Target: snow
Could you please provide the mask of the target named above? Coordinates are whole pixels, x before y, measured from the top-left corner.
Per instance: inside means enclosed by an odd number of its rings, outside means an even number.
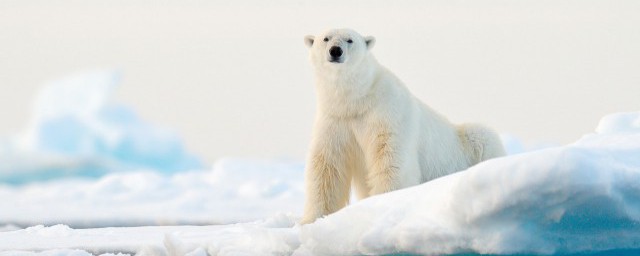
[[[625,113],[618,113],[609,115],[603,118],[596,129],[597,132],[602,134],[613,133],[635,133],[640,132],[640,116],[635,112],[629,112]]]
[[[304,166],[300,162],[282,159],[265,160],[228,158],[219,160],[212,168],[203,167],[197,158],[186,151],[179,136],[164,128],[145,122],[126,106],[112,100],[122,75],[114,71],[89,71],[47,83],[36,97],[32,119],[26,131],[20,137],[0,139],[0,224],[11,224],[0,228],[0,231],[41,224],[52,225],[62,223],[75,228],[142,225],[217,224],[256,220],[281,212],[299,212],[304,194],[302,180]]]
[[[494,160],[477,166],[466,171],[439,179],[424,185],[366,200],[305,228],[301,235],[303,243],[309,250],[322,255],[384,254],[388,253],[407,252],[422,254],[449,254],[469,251],[488,254],[532,253],[537,254],[568,253],[599,251],[621,248],[640,248],[640,167],[612,159],[607,151],[582,149],[578,144],[570,147],[550,149],[519,156]],[[346,225],[350,225],[347,232],[343,230]]]
[[[300,162],[285,160],[255,160],[226,158],[219,161],[208,171],[195,171],[164,175],[154,172],[144,172],[112,173],[96,180],[78,179],[66,179],[55,181],[17,186],[0,185],[0,220],[5,223],[11,223],[26,226],[41,224],[51,225],[61,223],[77,227],[186,224],[221,224],[255,220],[267,217],[280,212],[300,213],[304,197],[303,166]]]
[[[266,167],[244,160],[218,162],[211,172],[194,172],[167,177],[150,175],[141,177],[112,174],[82,188],[92,194],[113,194],[110,200],[86,200],[85,207],[101,204],[124,209],[149,200],[158,204],[147,209],[143,206],[136,210],[157,217],[155,211],[196,216],[204,211],[208,214],[241,214],[253,211],[292,209],[292,214],[273,214],[262,221],[214,226],[171,226],[74,229],[64,225],[38,226],[20,230],[0,232],[0,249],[17,251],[44,250],[45,254],[54,249],[78,249],[94,253],[137,253],[144,255],[370,255],[405,253],[430,255],[475,253],[488,254],[636,254],[640,253],[640,134],[636,120],[640,120],[640,112],[609,115],[603,118],[596,131],[569,145],[537,150],[487,161],[463,171],[417,186],[365,199],[305,226],[296,225],[302,203],[301,165],[267,161]],[[42,192],[4,186],[0,191],[0,196],[6,199],[27,194],[35,195]],[[60,200],[66,195],[74,195],[74,184],[58,187],[52,183],[53,188],[70,190],[57,192]],[[60,205],[51,204],[39,210],[53,212],[68,205],[59,201]],[[23,202],[19,199],[10,204],[0,206],[3,210],[18,206]],[[205,197],[206,190],[215,191],[218,197]],[[188,203],[175,205],[176,195]],[[118,206],[134,197],[127,207]],[[24,199],[32,206],[34,197]],[[183,189],[192,192],[183,194],[175,191]],[[15,212],[0,218],[19,215]],[[192,202],[183,198],[196,197]],[[19,214],[33,214],[32,210]],[[248,177],[257,177],[253,180],[244,180]],[[114,183],[110,179],[122,179]],[[85,213],[77,216],[91,216]]]
[[[608,127],[585,137],[574,144],[506,157],[485,162],[464,171],[411,188],[374,197],[351,206],[302,229],[301,240],[307,251],[322,255],[384,254],[403,252],[422,254],[449,254],[471,252],[493,254],[514,254],[530,253],[539,254],[595,252],[617,249],[640,249],[640,130],[632,128],[633,123],[619,120],[635,120],[640,116],[639,112],[632,114],[614,115],[603,118],[598,127]],[[622,135],[611,131],[626,131]]]
[[[174,133],[164,128],[158,127],[141,120],[131,109],[112,100],[112,95],[120,80],[120,73],[112,71],[91,71],[67,77],[46,84],[36,98],[33,115],[26,132],[22,136],[0,143],[0,182],[18,184],[38,180],[48,180],[56,178],[72,176],[98,177],[108,173],[145,169],[166,173],[202,168],[200,161],[184,149],[181,139]]]
[[[67,249],[71,248],[100,253],[125,253],[145,255],[184,255],[188,253],[196,255],[206,252],[215,255],[258,255],[262,252],[289,252],[299,245],[292,216],[278,215],[265,220],[234,225],[206,226],[162,226],[84,229],[72,229],[64,225],[57,225],[48,227],[36,226],[22,230],[0,233],[0,241],[7,242],[0,245],[0,250],[12,250],[16,252],[31,250],[35,251]]]
[[[0,256],[92,256],[93,254],[82,250],[57,249],[53,250],[48,250],[40,252],[36,252],[14,251],[0,252]],[[100,254],[100,256],[124,256],[130,254],[122,254],[120,253],[116,254],[108,253]]]
[[[12,231],[21,229],[21,228],[15,225],[11,224],[7,224],[7,225],[0,226],[0,232],[8,231]]]

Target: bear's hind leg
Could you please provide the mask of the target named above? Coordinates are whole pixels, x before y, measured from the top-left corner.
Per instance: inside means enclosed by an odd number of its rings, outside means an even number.
[[[458,127],[458,135],[462,143],[471,165],[473,165],[486,160],[506,155],[504,147],[497,133],[491,129],[481,125],[475,124],[464,124],[459,126]]]

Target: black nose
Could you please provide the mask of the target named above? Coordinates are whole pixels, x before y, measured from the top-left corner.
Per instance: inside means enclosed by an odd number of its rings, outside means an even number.
[[[337,46],[332,46],[334,47],[331,47],[329,52],[332,57],[337,58],[342,56],[343,52],[341,48]]]

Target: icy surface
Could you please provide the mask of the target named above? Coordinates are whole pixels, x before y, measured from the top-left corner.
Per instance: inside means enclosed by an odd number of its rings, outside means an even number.
[[[77,227],[116,226],[174,224],[217,224],[256,220],[281,212],[300,214],[304,198],[303,165],[296,161],[275,160],[223,159],[217,162],[210,171],[197,171],[178,173],[167,176],[152,172],[138,172],[109,174],[96,180],[65,179],[56,181],[18,186],[0,185],[0,221],[25,226],[44,224],[52,225],[62,223]]]
[[[117,253],[140,253],[140,255],[184,255],[190,253],[194,255],[247,255],[263,255],[263,253],[282,253],[291,252],[300,245],[297,236],[298,232],[292,217],[284,215],[278,215],[265,220],[234,225],[214,226],[171,226],[77,229],[72,229],[65,225],[46,226],[36,226],[21,230],[8,232],[0,232],[0,240],[7,243],[0,243],[0,251],[10,250],[17,251],[67,249],[72,248],[87,251]]]
[[[83,250],[73,249],[54,249],[52,250],[48,250],[36,252],[16,251],[12,251],[0,252],[0,256],[92,256],[96,255]],[[120,256],[131,255],[129,254],[125,254],[119,253],[115,254],[111,253],[106,253],[97,255],[104,256]]]
[[[167,173],[203,167],[197,158],[185,151],[180,138],[171,131],[150,124],[142,120],[129,108],[112,100],[112,95],[121,78],[117,72],[103,71],[93,71],[47,83],[37,96],[31,121],[25,134],[18,138],[0,143],[0,183],[23,183],[35,180],[45,180],[69,176],[98,177],[114,171],[120,172],[141,169],[148,169]]]
[[[576,146],[544,150],[520,156],[494,160],[470,169],[420,186],[366,200],[306,227],[301,235],[303,243],[311,251],[322,254],[335,254],[342,255],[408,252],[423,254],[448,254],[468,251],[499,254],[520,253],[546,254],[609,250],[619,248],[640,248],[640,166],[627,164],[612,158],[607,150],[590,150]],[[631,157],[631,151],[616,151]],[[633,153],[637,156],[640,152],[637,148]]]
[[[403,253],[434,255],[474,253],[503,254],[544,254],[595,253],[635,255],[640,252],[640,150],[640,131],[635,130],[633,121],[640,117],[639,113],[625,114],[622,119],[614,115],[603,118],[596,133],[587,135],[574,144],[515,155],[487,161],[471,168],[418,186],[373,197],[353,204],[312,224],[301,226],[295,224],[299,211],[292,215],[277,215],[262,221],[232,225],[85,229],[72,229],[67,226],[36,226],[23,230],[0,232],[0,250],[25,250],[78,249],[95,252],[138,252],[142,255],[371,255]],[[293,188],[301,189],[301,184],[291,185],[285,181],[261,181],[270,176],[258,168],[222,162],[216,168],[226,170],[205,176],[211,179],[217,177],[228,186],[239,188],[234,192],[245,196],[234,199],[237,203],[252,205],[274,194],[285,195]],[[243,189],[235,184],[251,176],[260,177]],[[196,180],[205,178],[184,179],[189,186],[200,186]],[[216,203],[214,199],[202,198],[196,202]],[[294,172],[277,173],[273,167],[274,176],[289,175]],[[221,211],[234,211],[233,207],[220,206]],[[184,212],[200,212],[200,208],[187,208]],[[288,202],[302,206],[298,198]],[[12,188],[5,188],[2,193],[11,193]],[[291,194],[302,195],[301,191],[292,190]],[[287,199],[282,201],[275,208],[286,204]],[[120,188],[111,188],[116,195]],[[51,203],[52,210],[60,206]],[[1,209],[12,209],[3,205]]]

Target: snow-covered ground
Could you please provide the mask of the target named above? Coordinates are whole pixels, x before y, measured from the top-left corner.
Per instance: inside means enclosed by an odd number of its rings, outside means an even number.
[[[248,255],[281,254],[290,253],[300,244],[298,237],[299,228],[295,227],[293,219],[285,215],[278,215],[265,220],[234,225],[204,226],[167,226],[79,229],[75,230],[63,225],[58,225],[49,227],[37,226],[17,231],[0,233],[0,240],[13,245],[8,247],[1,245],[0,250],[8,250],[5,254],[0,253],[1,256],[8,255],[20,255],[27,250],[41,250],[46,252],[40,255],[50,255],[47,253],[60,253],[60,249],[77,250],[91,252],[95,254],[119,252],[144,255],[184,255],[192,251],[192,255],[206,255],[206,252],[213,255],[237,255],[241,253]]]
[[[145,255],[370,255],[402,253],[425,254],[451,254],[470,253],[493,254],[557,254],[607,252],[613,255],[623,253],[630,256],[640,251],[640,112],[615,114],[603,118],[595,133],[586,135],[574,144],[514,155],[484,162],[467,170],[414,187],[362,200],[336,213],[305,226],[296,225],[297,215],[278,214],[257,222],[212,226],[132,227],[91,229],[74,229],[61,225],[47,227],[37,226],[19,230],[0,232],[0,250],[15,250],[1,255],[20,255],[30,250],[46,251],[38,255],[88,255],[87,253],[138,253]],[[298,185],[273,186],[263,190],[255,190],[251,184],[248,194],[264,198],[275,191],[289,190],[293,194],[302,194]],[[248,172],[265,174],[256,168],[237,168],[247,172],[237,175],[241,180]],[[220,181],[229,185],[237,181],[233,172]],[[202,198],[196,201],[202,204],[217,204],[215,199]],[[176,211],[176,205],[169,203],[166,212]],[[48,251],[55,249],[78,249],[83,251]],[[3,193],[9,193],[17,189],[5,187]],[[242,202],[248,206],[261,200]],[[119,187],[108,189],[117,195]],[[96,183],[112,179],[109,175]],[[185,179],[189,184],[198,179]],[[2,206],[3,211],[12,207]],[[56,204],[50,204],[53,212]]]
[[[0,222],[24,227],[39,224],[52,225],[62,223],[75,227],[94,227],[148,225],[209,224],[223,224],[260,219],[281,212],[300,213],[304,196],[303,181],[303,167],[301,163],[291,161],[230,159],[220,160],[210,171],[194,171],[174,174],[169,176],[149,171],[110,174],[96,180],[71,178],[42,183],[35,183],[19,186],[0,185]]]
[[[153,126],[136,117],[130,109],[116,103],[109,97],[118,80],[117,74],[112,72],[94,72],[52,83],[39,96],[33,121],[22,137],[0,140],[0,255],[124,255],[372,255],[406,253],[431,255],[476,253],[483,254],[581,254],[640,255],[640,112],[619,113],[604,117],[594,132],[569,145],[556,147],[535,146],[527,147],[511,136],[502,137],[511,155],[482,163],[467,170],[417,186],[356,202],[336,213],[304,226],[297,225],[304,199],[303,163],[293,160],[222,159],[211,168],[202,167],[198,160],[184,149],[178,136],[160,127]]]
[[[298,212],[304,195],[302,187],[303,166],[300,162],[289,160],[221,159],[211,168],[204,167],[197,158],[186,151],[179,136],[162,127],[153,125],[136,116],[133,110],[115,101],[112,96],[120,81],[120,73],[112,71],[91,71],[57,80],[46,84],[36,98],[32,120],[23,134],[0,143],[0,223],[25,227],[41,224],[52,225],[61,223],[75,227],[88,227],[184,224],[216,224],[255,220],[281,212]]]

